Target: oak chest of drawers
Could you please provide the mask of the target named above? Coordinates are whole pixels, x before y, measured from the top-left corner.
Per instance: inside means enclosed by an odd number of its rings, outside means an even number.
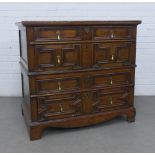
[[[38,139],[41,137],[43,130],[47,127],[61,127],[66,128],[79,127],[91,125],[109,120],[117,116],[125,116],[129,122],[135,121],[135,109],[133,104],[134,100],[134,81],[135,71],[136,41],[136,35],[137,25],[141,23],[141,21],[65,21],[58,22],[32,21],[24,21],[17,24],[19,28],[19,33],[21,65],[22,89],[23,95],[22,112],[29,131],[31,140]]]

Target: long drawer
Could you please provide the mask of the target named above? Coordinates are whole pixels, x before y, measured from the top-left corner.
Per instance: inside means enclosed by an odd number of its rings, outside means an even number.
[[[72,93],[55,95],[51,95],[39,97],[35,98],[34,101],[37,105],[38,109],[37,110],[37,117],[38,121],[43,121],[47,120],[60,119],[72,117],[76,117],[80,116],[85,115],[102,112],[109,110],[113,110],[117,109],[126,108],[132,105],[132,98],[133,88],[131,87],[117,87],[119,88],[100,89],[99,89],[95,91],[88,91],[76,93]]]
[[[97,42],[93,42],[95,43],[75,44],[62,44],[40,45],[36,45],[31,47],[31,56],[29,60],[31,64],[30,71],[35,71],[39,72],[46,71],[58,72],[73,71],[85,69],[98,68],[111,68],[124,67],[128,66],[135,65],[135,46],[136,45],[131,42],[109,42],[105,43]]]
[[[98,71],[83,72],[77,73],[79,72],[74,73],[62,74],[54,74],[44,75],[30,76],[30,85],[31,95],[47,94],[52,93],[56,93],[56,94],[75,91],[74,92],[82,90],[96,89],[100,88],[111,87],[134,84],[134,69],[117,69],[115,70],[106,70]]]

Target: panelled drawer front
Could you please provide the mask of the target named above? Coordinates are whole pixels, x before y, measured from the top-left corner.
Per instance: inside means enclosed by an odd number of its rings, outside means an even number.
[[[102,27],[94,27],[93,30],[93,40],[104,40],[109,39],[107,40],[112,39],[116,40],[119,39],[135,39],[136,37],[136,32],[135,28],[129,27],[104,27],[100,26]]]
[[[81,94],[79,93],[75,93],[77,94],[58,95],[54,95],[42,97],[38,97],[37,100],[38,106],[38,121],[42,121],[54,119],[57,119],[70,117],[77,116],[82,114],[82,105]]]
[[[38,109],[37,110],[37,115],[38,121],[45,121],[55,119],[67,118],[71,117],[75,117],[89,114],[103,112],[109,110],[124,108],[131,106],[132,106],[133,90],[133,88],[125,87],[118,87],[120,88],[106,89],[99,89],[95,91],[90,91],[81,93],[54,95],[47,96],[41,97],[37,97],[36,101]]]
[[[83,81],[84,89],[95,89],[109,87],[113,87],[125,85],[133,85],[134,83],[134,70],[130,69],[132,70],[126,69],[128,70],[122,70],[104,71],[106,70],[100,71],[90,72],[90,73],[83,75]]]
[[[80,69],[81,67],[81,51],[82,53],[81,45],[79,44],[68,44],[64,45],[39,45],[35,46],[34,51],[34,60],[35,62],[33,68],[35,68],[35,70],[40,71],[58,70],[69,70]]]
[[[69,41],[78,40],[82,40],[81,36],[81,32],[80,27],[35,27],[34,30],[34,40],[37,41]]]
[[[53,93],[59,93],[67,91],[76,91],[81,89],[82,82],[81,79],[80,75],[75,75],[71,76],[63,74],[61,75],[53,75],[37,76],[36,78],[32,78],[31,83],[31,92],[32,94],[36,94]]]
[[[133,88],[123,87],[121,88],[114,88],[103,90],[99,90],[93,93],[93,98],[92,96],[93,102],[93,108],[92,106],[93,112],[101,112],[105,110],[119,109],[122,108],[128,107],[132,105],[132,98],[133,92]]]
[[[81,73],[46,75],[34,76],[30,77],[30,90],[32,97],[38,99],[32,104],[36,103],[36,107],[38,107],[38,112],[36,112],[39,121],[71,117],[90,114],[93,113],[100,112],[108,110],[112,110],[121,108],[125,108],[131,105],[133,97],[134,91],[132,87],[134,82],[134,69],[117,69],[113,70],[91,71],[89,73],[81,72]],[[113,81],[111,84],[111,78]]]
[[[98,73],[95,75],[94,74],[93,81],[93,87],[112,87],[118,85],[127,85],[132,83],[131,77],[131,73],[129,72],[124,72],[118,73],[113,72],[113,73],[106,74]]]
[[[55,74],[45,75],[31,76],[30,79],[30,92],[32,95],[41,94],[45,94],[54,93],[58,94],[63,92],[64,93],[68,92],[86,90],[102,88],[106,88],[119,86],[126,85],[133,85],[134,83],[134,69],[116,69],[114,70],[105,70],[99,71],[101,70],[96,71],[84,72],[71,73],[61,74]]]
[[[127,66],[134,65],[135,63],[135,48],[131,42],[120,42],[114,43],[110,42],[112,43],[94,43],[93,46],[93,66],[94,68],[105,67],[110,67]]]

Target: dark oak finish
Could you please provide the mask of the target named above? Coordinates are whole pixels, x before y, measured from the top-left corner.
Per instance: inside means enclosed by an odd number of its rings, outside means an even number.
[[[19,31],[21,66],[22,88],[23,95],[22,112],[30,134],[30,139],[33,140],[41,138],[43,130],[48,127],[58,127],[67,128],[87,126],[106,121],[118,116],[126,116],[128,122],[132,122],[135,120],[134,95],[134,89],[136,46],[136,35],[137,25],[141,23],[141,21],[64,21],[60,22],[38,21],[24,21],[16,24],[19,26]]]

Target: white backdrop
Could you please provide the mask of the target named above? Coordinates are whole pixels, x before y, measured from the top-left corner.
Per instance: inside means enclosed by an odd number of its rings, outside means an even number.
[[[138,67],[136,69],[136,80],[135,95],[155,95],[155,3],[28,3],[24,4],[20,3],[0,3],[0,96],[21,96],[21,81],[20,77],[19,54],[19,45],[17,27],[14,23],[24,20],[82,20],[142,20],[142,24],[138,26],[137,51],[137,63]]]

